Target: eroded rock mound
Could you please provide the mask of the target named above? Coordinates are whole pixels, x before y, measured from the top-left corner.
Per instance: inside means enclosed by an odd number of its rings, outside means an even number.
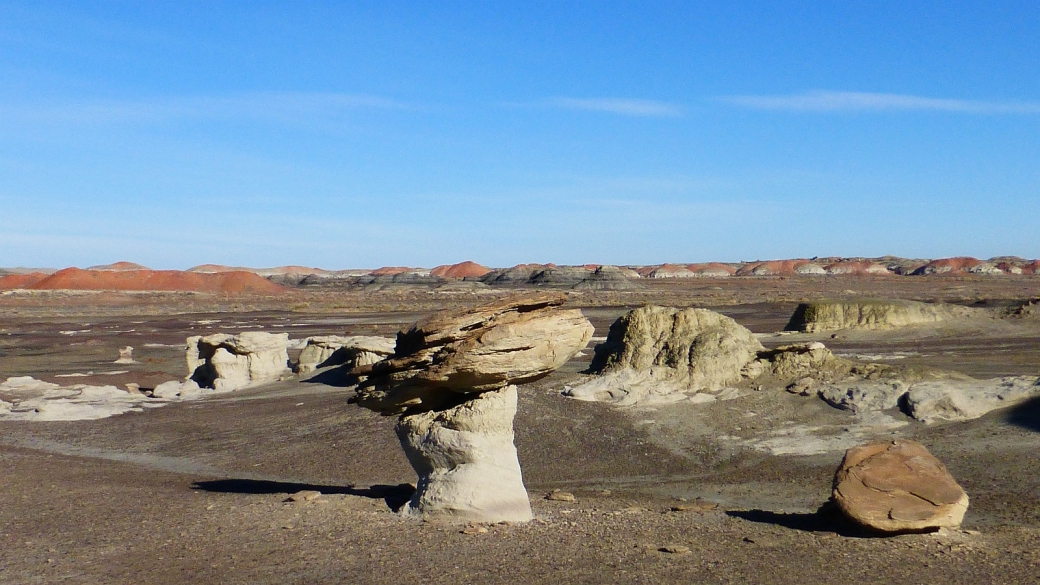
[[[631,279],[639,277],[632,271],[627,271],[616,266],[604,265],[595,268],[592,272],[587,274],[582,280],[572,287],[577,290],[629,290],[642,288],[640,284]],[[634,273],[634,277],[628,275]]]
[[[318,368],[341,365],[349,369],[359,366],[373,364],[393,354],[395,343],[394,339],[372,336],[316,336],[307,338],[295,368],[297,373],[308,373]]]
[[[953,318],[968,318],[979,315],[979,311],[964,307],[899,300],[858,299],[860,300],[823,300],[799,304],[785,330],[793,331],[816,332],[846,329],[867,329],[874,330],[889,329],[940,322]]]
[[[686,393],[718,390],[745,377],[746,369],[764,349],[754,334],[728,317],[705,309],[648,306],[631,311],[612,324],[606,341],[598,346],[589,372],[601,374],[579,386],[565,389],[564,395],[580,400],[612,402],[620,406],[673,402],[686,398]]]
[[[892,274],[888,268],[882,264],[870,261],[843,260],[826,265],[824,268],[827,274],[836,275],[854,275],[858,276],[867,275],[887,275]]]
[[[65,386],[38,380],[28,376],[6,378],[0,385],[0,420],[45,421],[65,421],[101,419],[131,411],[140,413],[145,407],[161,405],[149,401],[143,394],[122,389],[110,385],[100,386],[81,384]]]
[[[1000,271],[993,265],[971,257],[953,257],[933,260],[913,271],[911,274],[916,275],[939,275],[946,274],[953,275],[971,273],[977,273],[981,274],[990,273],[999,273]]]
[[[924,446],[917,442],[901,440],[882,443],[875,443],[849,449],[835,475],[832,497],[844,514],[857,523],[873,530],[890,533],[931,531],[944,527],[955,527],[961,524],[969,502],[968,496],[939,460],[932,456]]]
[[[290,373],[288,366],[288,333],[277,334],[254,331],[236,335],[218,334],[188,337],[186,356],[189,379],[204,388],[212,388],[218,391],[229,391],[276,380]]]
[[[647,370],[664,367],[674,371],[673,376],[691,389],[715,389],[740,381],[742,369],[764,349],[753,333],[730,318],[707,309],[648,306],[629,312],[612,325],[605,343],[598,346],[590,370],[594,372],[617,371],[622,369]]]

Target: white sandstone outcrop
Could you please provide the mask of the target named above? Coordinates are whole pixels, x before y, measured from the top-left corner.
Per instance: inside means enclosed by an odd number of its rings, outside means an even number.
[[[434,520],[445,520],[461,523],[486,520],[522,522],[533,518],[514,443],[513,422],[517,407],[517,391],[514,385],[499,390],[482,393],[458,406],[446,410],[429,412],[402,417],[397,425],[396,430],[405,454],[418,475],[417,490],[401,512]]]
[[[1040,395],[1040,381],[1035,377],[1020,376],[999,378],[987,380],[947,380],[922,382],[912,386],[906,396],[907,414],[918,420],[929,424],[937,422],[962,421],[978,418],[993,410],[1010,407]]]
[[[188,369],[188,377],[202,387],[210,387],[222,392],[276,380],[290,372],[288,365],[288,333],[245,332],[238,335],[216,334],[205,336],[194,336],[187,339],[186,357]]]
[[[419,478],[416,492],[404,510],[408,515],[458,522],[525,521],[532,517],[513,441],[513,423],[517,398],[515,384],[536,380],[556,370],[587,345],[594,328],[579,310],[559,310],[567,296],[556,294],[539,294],[504,300],[474,309],[446,313],[420,322],[398,336],[394,356],[376,363],[354,368],[352,374],[365,377],[350,402],[389,415],[401,415],[397,427],[400,442]]]
[[[360,366],[373,364],[393,354],[395,345],[395,339],[372,336],[316,336],[306,338],[295,369],[297,373],[308,373],[322,367],[342,365],[349,369]]]
[[[160,406],[165,402],[153,402],[142,394],[129,392],[114,386],[96,386],[79,384],[66,387],[38,380],[28,376],[10,377],[0,385],[0,419],[30,421],[64,421],[101,419],[131,411],[139,411],[148,406]]]
[[[204,392],[196,382],[191,379],[186,381],[167,381],[156,386],[152,391],[151,395],[156,398],[171,399],[179,398],[182,399],[189,399],[198,397],[204,393]]]

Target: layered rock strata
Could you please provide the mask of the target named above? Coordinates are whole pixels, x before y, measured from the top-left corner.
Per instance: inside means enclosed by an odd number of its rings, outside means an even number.
[[[941,322],[953,318],[968,318],[979,315],[979,311],[964,307],[932,304],[905,300],[888,300],[861,299],[857,300],[828,300],[803,303],[797,307],[786,328],[790,331],[818,332],[851,329],[881,330]]]

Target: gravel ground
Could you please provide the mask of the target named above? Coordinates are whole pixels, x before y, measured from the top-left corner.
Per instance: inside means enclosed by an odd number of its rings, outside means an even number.
[[[543,583],[840,583],[1035,583],[1040,581],[1040,484],[1036,454],[1040,446],[1040,401],[967,422],[930,427],[910,422],[897,432],[925,443],[947,466],[973,499],[961,531],[879,538],[862,534],[824,508],[841,451],[778,457],[741,442],[769,432],[779,418],[841,422],[841,414],[811,398],[761,393],[699,409],[616,410],[608,406],[563,399],[558,391],[586,366],[588,354],[547,379],[522,389],[515,439],[537,520],[523,525],[447,526],[401,518],[392,511],[407,495],[415,478],[391,432],[394,421],[346,404],[350,389],[295,379],[236,393],[93,421],[0,423],[0,583]],[[4,312],[0,327],[0,376],[32,374],[39,378],[74,372],[114,370],[115,348],[128,344],[141,348],[139,360],[119,382],[182,376],[177,340],[200,330],[199,322],[219,318],[223,329],[301,324],[293,337],[317,333],[388,334],[417,313],[348,307],[349,314],[279,310],[163,315],[112,315],[113,299],[105,316],[41,314],[62,307],[29,306],[21,298],[17,313]],[[921,332],[917,362],[937,367],[954,365],[971,375],[1038,374],[1036,363],[1040,337],[1031,326]],[[775,331],[792,306],[789,301],[769,301],[724,309],[757,332]],[[886,334],[825,340],[836,351],[881,353],[907,349],[915,340]],[[590,309],[599,337],[624,306]],[[575,494],[576,502],[547,500],[544,496],[556,488]],[[306,489],[322,493],[311,500],[290,495]],[[690,303],[712,300],[690,293]],[[780,281],[764,281],[767,293]]]

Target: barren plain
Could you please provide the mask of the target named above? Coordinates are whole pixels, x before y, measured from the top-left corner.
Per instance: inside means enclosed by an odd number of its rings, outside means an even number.
[[[976,420],[928,425],[891,410],[884,424],[868,425],[814,397],[748,388],[728,400],[626,408],[567,399],[560,392],[580,379],[612,322],[628,310],[646,304],[713,308],[752,330],[766,347],[819,340],[838,356],[957,372],[978,378],[1040,374],[1040,317],[1004,318],[1005,313],[1040,295],[1040,278],[1032,276],[808,276],[646,280],[633,290],[573,290],[566,306],[581,309],[597,328],[590,348],[546,379],[521,387],[515,441],[537,520],[528,523],[462,527],[406,519],[393,512],[410,494],[415,477],[393,433],[394,420],[346,403],[354,391],[329,369],[252,388],[90,421],[0,421],[0,583],[620,583],[981,583],[1034,583],[1040,580],[1040,398],[992,412]],[[401,328],[438,310],[471,306],[517,291],[509,288],[399,286],[380,289],[295,289],[266,296],[229,296],[211,293],[11,291],[0,294],[0,380],[23,375],[53,383],[138,384],[142,389],[185,376],[184,340],[187,336],[260,330],[287,333],[294,339],[317,335],[392,335]],[[962,529],[879,538],[855,529],[827,507],[833,474],[846,448],[864,441],[900,437],[918,440],[943,462],[972,499]],[[985,310],[989,316],[889,330],[781,334],[800,301],[862,297],[946,302]],[[115,366],[118,348],[130,345],[137,363]],[[574,494],[574,502],[546,498],[554,489]]]

